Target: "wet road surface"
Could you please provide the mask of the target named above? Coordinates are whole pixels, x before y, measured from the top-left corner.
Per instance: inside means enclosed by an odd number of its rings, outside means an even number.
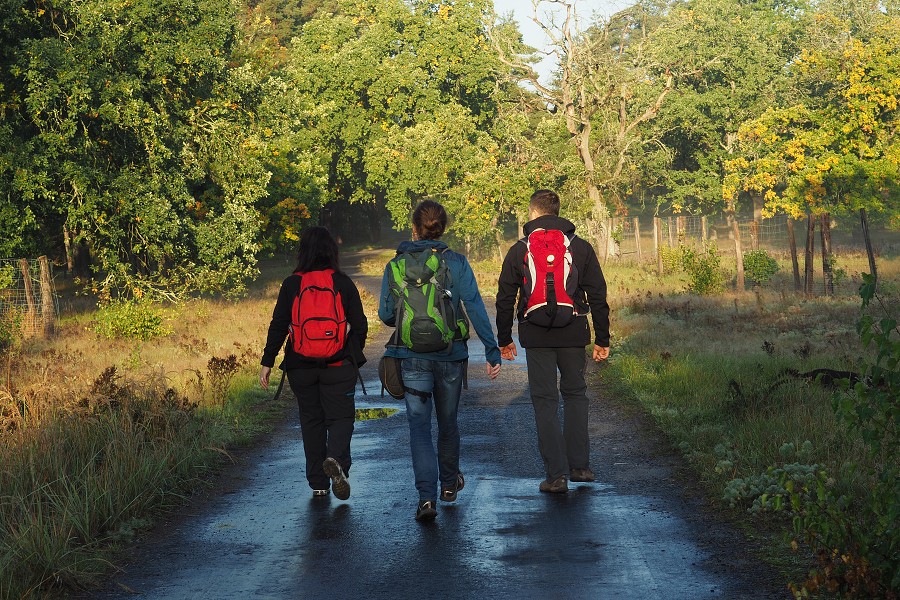
[[[256,449],[240,486],[155,538],[110,586],[92,597],[181,599],[314,598],[324,595],[337,598],[594,598],[675,599],[787,597],[770,591],[754,575],[720,563],[698,540],[698,525],[682,518],[695,510],[677,497],[625,493],[603,475],[630,467],[603,451],[593,452],[598,483],[571,484],[568,495],[544,495],[536,489],[542,476],[531,407],[523,388],[524,360],[506,365],[499,381],[487,382],[476,357],[470,366],[471,381],[461,406],[462,462],[467,484],[455,504],[440,503],[437,521],[422,525],[413,519],[417,499],[408,447],[408,431],[402,402],[359,395],[358,408],[388,406],[401,410],[389,418],[358,422],[352,441],[351,499],[312,498],[303,471],[304,461],[298,425],[286,423],[267,444]],[[364,368],[370,393],[379,388],[372,363]]]

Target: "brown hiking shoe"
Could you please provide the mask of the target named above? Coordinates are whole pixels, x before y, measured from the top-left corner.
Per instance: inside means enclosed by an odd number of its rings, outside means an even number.
[[[562,475],[553,480],[547,479],[541,482],[539,488],[541,492],[548,493],[568,493],[567,477],[566,475]]]
[[[596,479],[594,472],[588,468],[572,468],[570,475],[570,480],[573,482],[594,482]]]
[[[458,473],[456,480],[453,486],[447,487],[442,486],[440,497],[443,502],[452,502],[456,500],[458,491],[463,489],[465,484],[464,478],[462,473]]]

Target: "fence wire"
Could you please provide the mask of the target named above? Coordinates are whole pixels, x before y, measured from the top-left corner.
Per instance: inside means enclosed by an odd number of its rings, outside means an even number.
[[[0,259],[0,317],[5,317],[20,321],[24,330],[34,329],[45,323],[55,323],[60,313],[59,299],[55,286],[52,263],[45,259]]]
[[[725,255],[735,255],[735,249],[733,225],[722,217],[684,216],[660,218],[659,244],[664,247],[675,247],[680,243],[715,243],[719,253]],[[750,219],[738,219],[742,252],[761,249],[773,254],[788,255],[790,251],[789,218],[784,214],[771,218],[754,221]],[[652,217],[615,218],[612,228],[619,240],[619,253],[623,259],[647,261],[655,261],[654,221]],[[836,252],[865,252],[865,245],[858,220],[848,219],[842,222],[832,222],[832,249]],[[807,221],[794,220],[793,225],[796,245],[801,253],[807,241]],[[900,232],[890,231],[882,234],[884,250],[895,250],[900,247]],[[821,242],[818,227],[814,234],[816,248]]]

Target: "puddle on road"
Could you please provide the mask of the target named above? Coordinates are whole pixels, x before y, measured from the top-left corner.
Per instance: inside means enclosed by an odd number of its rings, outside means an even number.
[[[362,421],[386,418],[391,416],[400,411],[396,408],[376,407],[378,408],[362,408],[356,409],[356,421]]]

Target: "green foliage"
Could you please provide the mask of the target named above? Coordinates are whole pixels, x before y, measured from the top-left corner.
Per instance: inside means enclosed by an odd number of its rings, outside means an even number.
[[[165,326],[163,317],[158,307],[149,301],[131,300],[124,300],[109,303],[101,307],[96,314],[96,320],[95,331],[99,334],[111,339],[123,338],[127,339],[146,340],[170,334],[169,329]]]
[[[0,302],[0,351],[7,349],[19,338],[21,329],[22,313],[13,306]]]
[[[777,261],[773,258],[769,256],[765,250],[753,250],[745,253],[743,259],[745,276],[752,281],[761,285],[767,283],[774,274],[778,272],[779,268]]]
[[[15,274],[16,270],[14,266],[10,264],[5,265],[0,265],[0,291],[11,288],[15,280]]]
[[[260,158],[266,152],[254,117],[264,91],[261,79],[250,69],[230,61],[234,50],[235,4],[205,0],[156,0],[79,2],[62,0],[50,8],[28,5],[22,9],[23,25],[0,75],[0,84],[13,92],[13,101],[1,109],[0,156],[0,195],[15,198],[22,224],[11,223],[18,252],[38,245],[50,253],[60,247],[64,226],[77,244],[84,241],[91,247],[102,290],[127,295],[137,284],[148,294],[175,296],[194,291],[223,290],[239,294],[246,278],[253,275],[261,222],[255,204],[265,193],[269,176]],[[0,225],[6,227],[8,220],[0,210]]]
[[[766,213],[781,211],[796,217],[806,212],[845,214],[864,208],[874,215],[895,216],[898,211],[897,203],[888,201],[897,194],[900,171],[897,112],[900,101],[900,82],[895,75],[900,67],[900,15],[875,4],[860,2],[834,3],[815,3],[806,15],[802,51],[789,66],[796,88],[789,102],[771,104],[761,115],[742,124],[738,136],[740,154],[728,162],[723,195],[729,199],[742,190],[764,196]]]
[[[875,351],[874,360],[869,361],[863,378],[852,385],[846,380],[845,390],[835,395],[833,405],[836,416],[850,431],[859,435],[868,449],[868,460],[845,464],[845,469],[868,482],[865,493],[837,488],[824,472],[819,473],[813,482],[786,480],[787,497],[796,516],[794,523],[797,533],[804,536],[819,554],[821,566],[797,592],[825,586],[851,597],[886,597],[900,593],[900,488],[900,426],[900,331],[896,320],[889,316],[876,320],[871,314],[862,314],[857,329],[864,347]],[[866,274],[860,292],[864,311],[875,299],[875,278]]]
[[[680,245],[682,265],[689,278],[688,289],[693,292],[702,295],[714,294],[724,289],[725,276],[721,266],[721,260],[719,256],[717,246],[712,242],[708,242],[699,249],[689,245]]]

